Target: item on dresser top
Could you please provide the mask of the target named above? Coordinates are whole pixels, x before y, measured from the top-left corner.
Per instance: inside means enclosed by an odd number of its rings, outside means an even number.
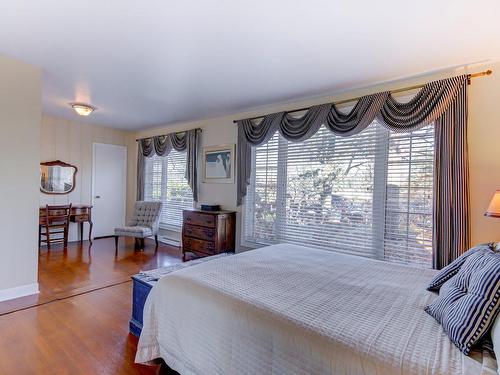
[[[178,270],[229,255],[234,255],[231,253],[223,253],[217,255],[201,258],[156,269],[147,271],[142,271],[138,274],[132,276],[133,284],[133,297],[132,316],[129,323],[129,329],[132,334],[136,336],[139,336],[141,332],[143,323],[143,311],[146,300],[152,288],[160,278]]]
[[[477,252],[469,256],[456,275],[446,282],[441,288],[439,297],[426,307],[425,311],[435,318],[441,325],[451,340],[465,355],[469,355],[471,348],[476,344],[486,335],[493,324],[500,308],[499,300],[500,294],[500,253],[488,252]]]
[[[201,210],[204,211],[219,211],[220,209],[220,205],[210,204],[201,204]]]
[[[201,257],[226,252],[234,252],[235,246],[235,217],[236,213],[232,211],[207,211],[191,209],[183,211],[182,246],[183,261],[188,253],[192,253],[197,256]]]
[[[448,265],[439,271],[439,273],[434,276],[426,290],[433,291],[438,291],[443,284],[452,277],[457,274],[463,264],[464,264],[468,257],[478,252],[485,253],[493,251],[497,245],[494,243],[485,243],[476,246],[470,249],[463,254]]]

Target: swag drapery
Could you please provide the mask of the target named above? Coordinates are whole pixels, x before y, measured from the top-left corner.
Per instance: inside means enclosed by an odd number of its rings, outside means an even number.
[[[470,240],[468,215],[469,183],[467,145],[467,75],[460,76],[428,83],[408,103],[399,103],[389,91],[361,97],[349,113],[340,112],[333,103],[315,106],[308,109],[304,115],[298,118],[284,112],[267,115],[259,121],[248,119],[238,121],[238,159],[237,202],[239,206],[246,194],[251,174],[251,148],[267,143],[277,131],[287,140],[295,142],[303,141],[314,135],[322,125],[338,136],[349,136],[359,133],[375,120],[393,132],[410,132],[434,122],[435,126],[435,162],[433,248],[434,246],[434,268],[442,268],[468,249]]]
[[[137,180],[137,200],[144,200],[144,190],[145,174],[144,172],[145,158],[155,155],[162,156],[167,156],[172,149],[181,152],[187,152],[185,177],[193,193],[194,202],[198,200],[197,183],[197,156],[198,134],[198,129],[193,129],[184,132],[174,133],[148,138],[138,140]]]

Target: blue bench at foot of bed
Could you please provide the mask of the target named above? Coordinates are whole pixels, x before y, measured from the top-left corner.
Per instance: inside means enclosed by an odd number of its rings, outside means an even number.
[[[149,281],[147,276],[140,274],[132,276],[133,286],[133,295],[132,312],[132,316],[129,322],[129,332],[138,337],[139,337],[142,330],[143,322],[143,311],[146,300],[153,286],[157,281]]]
[[[152,288],[160,278],[174,271],[221,257],[234,254],[235,253],[222,253],[215,255],[197,259],[182,263],[179,263],[164,267],[148,271],[141,272],[138,274],[132,276],[133,286],[133,291],[132,316],[129,322],[129,331],[135,336],[139,337],[143,326],[143,311],[146,300]]]

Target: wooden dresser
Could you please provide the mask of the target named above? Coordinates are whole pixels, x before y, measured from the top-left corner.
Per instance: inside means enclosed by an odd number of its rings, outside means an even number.
[[[192,253],[197,256],[202,257],[227,252],[234,252],[235,248],[235,231],[236,213],[232,211],[205,211],[192,209],[183,211],[182,248],[183,260],[186,260],[186,253]]]

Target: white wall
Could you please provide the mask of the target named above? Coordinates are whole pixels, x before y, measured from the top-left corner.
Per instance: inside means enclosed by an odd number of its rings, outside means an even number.
[[[39,192],[40,204],[88,204],[92,203],[91,191],[92,185],[92,143],[102,143],[120,145],[128,145],[129,132],[91,124],[71,121],[56,117],[44,115],[42,121],[40,144],[41,148],[40,161],[46,161],[61,160],[77,167],[76,184],[75,188],[71,193],[62,195],[49,195]],[[72,222],[69,233],[69,240],[74,241],[79,238],[78,225]],[[87,222],[84,226],[84,238],[88,239],[88,225]]]
[[[494,75],[475,79],[470,87],[469,104],[469,143],[471,174],[471,219],[472,243],[492,241],[500,241],[500,219],[483,218],[483,213],[493,192],[500,187],[500,159],[497,155],[497,143],[500,138],[500,72],[500,63],[493,63],[484,66],[474,67],[470,72],[475,72],[488,68],[493,69]],[[203,146],[231,143],[237,143],[237,130],[233,120],[286,110],[291,110],[312,105],[336,101],[382,91],[418,84],[469,72],[464,69],[439,73],[424,77],[418,77],[388,84],[382,84],[364,89],[332,96],[270,106],[256,110],[212,119],[176,124],[169,124],[156,128],[139,131],[129,137],[128,212],[131,212],[136,195],[136,163],[137,147],[135,139],[195,128],[202,128],[201,142]],[[236,184],[206,184],[201,182],[202,177],[200,172],[199,177],[199,202],[208,202],[219,203],[225,208],[240,211],[236,204]],[[237,231],[237,249],[244,249],[239,246],[241,216],[238,212]]]
[[[0,300],[11,298],[38,291],[37,280],[38,245],[38,190],[40,147],[41,95],[41,74],[40,70],[26,64],[0,56],[0,128],[2,132],[0,139],[0,173],[1,177],[0,192],[0,236],[2,240],[0,251]]]

